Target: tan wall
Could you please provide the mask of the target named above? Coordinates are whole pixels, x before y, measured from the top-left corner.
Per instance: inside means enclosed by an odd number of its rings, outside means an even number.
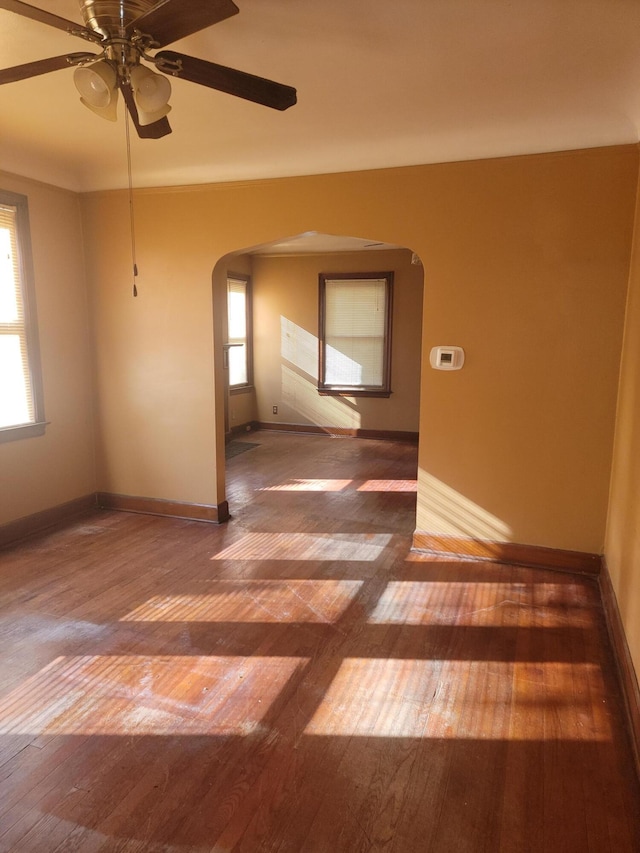
[[[425,370],[422,397],[418,529],[600,553],[603,549],[620,351],[637,167],[636,147],[469,164],[449,187],[449,195],[441,200],[441,219],[427,241],[432,250],[420,249],[426,270],[424,339],[427,347],[440,342],[464,345],[468,355],[464,370],[452,375]]]
[[[214,504],[216,473],[212,296],[211,289],[212,268],[219,255],[214,237],[216,222],[197,219],[198,206],[185,194],[140,193],[135,208],[139,297],[132,297],[132,271],[127,196],[123,192],[83,198],[87,263],[95,342],[97,412],[96,423],[96,459],[99,490],[120,494]]]
[[[79,203],[76,194],[0,172],[0,185],[3,189],[27,195],[28,199],[43,380],[45,416],[49,423],[43,436],[0,444],[0,523],[4,523],[95,492],[95,474],[93,444],[90,343],[82,245],[83,241]]]
[[[216,279],[212,306],[211,272],[225,254],[311,230],[391,242],[417,251],[425,266],[424,354],[421,375],[419,529],[489,537],[600,553],[604,538],[618,371],[639,154],[633,145],[610,149],[195,188],[141,191],[135,195],[140,297],[134,301],[129,292],[127,202],[125,193],[92,194],[83,199],[96,336],[99,412],[98,463],[101,490],[208,503],[220,501],[223,490],[222,448],[224,397],[219,380],[223,338],[219,328],[221,285]],[[446,374],[431,370],[425,362],[430,348],[438,343],[463,345],[468,359],[462,372]]]
[[[261,422],[325,426],[358,429],[418,431],[419,408],[422,295],[423,269],[411,263],[411,251],[405,250],[287,257],[256,256],[253,260],[255,371],[258,417]],[[318,273],[376,272],[394,271],[392,355],[392,395],[389,399],[324,397],[317,394],[318,366]],[[278,414],[273,414],[273,405],[278,406]]]
[[[636,218],[634,249],[632,257],[618,408],[618,414],[605,553],[636,672],[640,672],[640,198],[639,194]]]
[[[235,391],[230,395],[229,404],[229,425],[231,429],[241,426],[248,425],[258,419],[256,401],[256,394],[255,387],[250,389],[239,391]]]

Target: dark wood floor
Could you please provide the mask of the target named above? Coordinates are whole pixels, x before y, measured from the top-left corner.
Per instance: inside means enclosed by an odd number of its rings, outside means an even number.
[[[416,450],[412,445],[260,432],[246,438],[259,445],[228,460],[232,522],[221,526],[109,512],[96,513],[75,526],[0,552],[0,851],[168,851],[261,851],[486,853],[524,851],[623,853],[640,850],[640,794],[633,770],[597,586],[593,579],[510,566],[423,558],[409,552],[415,517]]]

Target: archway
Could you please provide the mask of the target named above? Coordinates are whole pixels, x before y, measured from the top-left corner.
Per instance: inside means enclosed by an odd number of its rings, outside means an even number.
[[[411,249],[370,239],[308,232],[267,244],[240,249],[221,258],[214,270],[215,327],[218,491],[221,500],[226,500],[224,446],[230,437],[259,427],[285,431],[318,432],[376,438],[417,439],[419,426],[422,318],[424,275],[420,260]],[[391,394],[385,397],[376,396],[322,395],[318,393],[318,278],[321,273],[354,275],[379,273],[386,270],[393,273],[393,298],[390,346]],[[253,380],[240,387],[228,387],[227,279],[241,277],[251,282],[253,327]]]

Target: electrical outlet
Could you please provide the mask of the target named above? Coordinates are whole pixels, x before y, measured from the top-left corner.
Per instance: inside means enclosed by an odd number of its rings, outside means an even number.
[[[278,414],[278,406],[276,405],[274,405],[272,409],[273,413],[274,414]]]

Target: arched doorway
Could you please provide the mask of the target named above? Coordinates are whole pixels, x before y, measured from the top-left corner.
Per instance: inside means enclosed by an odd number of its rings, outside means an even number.
[[[218,424],[218,483],[225,466],[223,435],[226,439],[259,428],[286,431],[392,438],[417,438],[419,426],[420,366],[424,275],[422,265],[411,249],[370,239],[308,232],[260,246],[237,250],[220,259],[214,271],[218,310],[226,316],[217,322],[216,357],[220,356],[222,369],[216,371],[218,407],[222,406],[224,424]],[[319,394],[319,275],[371,276],[390,271],[393,277],[393,301],[390,310],[390,335],[389,346],[391,393],[386,395]],[[251,343],[245,351],[254,357],[249,382],[229,387],[229,346],[234,344],[229,335],[227,294],[229,281],[247,281],[247,301]]]

